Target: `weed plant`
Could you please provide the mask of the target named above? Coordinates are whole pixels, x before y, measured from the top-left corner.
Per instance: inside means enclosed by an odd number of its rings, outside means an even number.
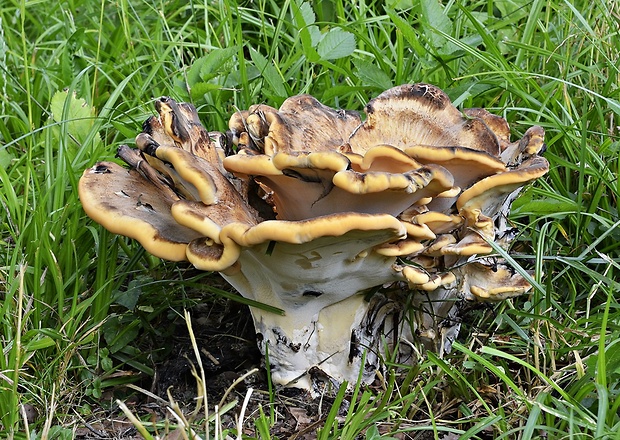
[[[77,182],[83,170],[99,160],[113,160],[117,145],[133,142],[156,97],[164,95],[195,103],[207,128],[223,131],[233,110],[263,102],[277,107],[290,94],[310,93],[329,106],[358,110],[384,89],[407,82],[428,82],[443,88],[457,105],[486,108],[508,119],[516,136],[535,124],[545,127],[550,172],[546,178],[527,189],[515,204],[512,217],[524,243],[514,264],[536,268],[535,287],[529,294],[471,314],[451,355],[440,358],[430,352],[399,381],[390,373],[381,392],[357,388],[352,401],[357,413],[342,419],[330,412],[316,434],[321,438],[388,438],[399,433],[431,432],[433,438],[620,438],[620,282],[620,218],[618,214],[620,153],[620,2],[600,0],[394,0],[389,2],[329,0],[313,4],[296,0],[217,1],[75,0],[59,2],[4,0],[0,7],[0,346],[0,438],[72,438],[76,427],[106,390],[132,381],[115,373],[121,370],[149,376],[153,369],[140,349],[140,336],[148,330],[165,339],[167,313],[188,306],[186,292],[200,283],[205,290],[215,282],[211,274],[196,275],[185,266],[161,263],[129,240],[110,234],[84,216],[77,195]],[[273,414],[261,411],[255,422],[257,437],[268,438]]]

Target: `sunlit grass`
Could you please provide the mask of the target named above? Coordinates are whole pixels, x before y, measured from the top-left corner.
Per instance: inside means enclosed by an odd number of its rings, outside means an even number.
[[[55,432],[70,437],[73,420],[101,396],[102,390],[119,384],[112,374],[118,367],[152,375],[138,349],[137,335],[171,308],[183,306],[183,290],[197,284],[193,276],[151,257],[132,242],[111,235],[83,215],[75,187],[83,170],[98,160],[113,159],[117,144],[130,143],[152,110],[152,100],[162,94],[195,102],[208,129],[225,130],[230,112],[261,101],[277,107],[290,94],[309,93],[331,106],[362,110],[366,101],[388,87],[407,82],[430,82],[444,89],[457,105],[482,106],[507,118],[516,135],[535,124],[545,127],[550,173],[514,203],[513,221],[519,226],[526,244],[515,262],[535,269],[539,287],[526,296],[471,314],[454,353],[442,360],[430,353],[402,379],[387,378],[383,394],[359,389],[357,405],[364,417],[350,417],[343,427],[328,417],[320,435],[378,435],[378,431],[453,433],[468,438],[566,438],[610,438],[620,424],[620,310],[618,306],[620,230],[618,211],[620,156],[620,8],[618,2],[541,0],[484,1],[359,2],[353,7],[341,0],[312,5],[297,1],[217,2],[76,1],[60,3],[7,0],[0,7],[0,228],[0,436],[32,437]],[[26,428],[20,405],[33,405],[41,415]],[[331,30],[344,44],[337,51],[319,39]],[[267,431],[272,421],[267,410],[255,423]],[[118,298],[129,293],[137,300],[134,309]]]

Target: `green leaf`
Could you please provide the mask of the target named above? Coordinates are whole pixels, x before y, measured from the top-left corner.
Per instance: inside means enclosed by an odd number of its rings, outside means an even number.
[[[375,64],[368,61],[360,60],[355,60],[354,64],[356,68],[356,74],[364,86],[373,87],[382,90],[390,89],[393,85],[389,75],[383,71]]]
[[[336,85],[336,86],[326,89],[321,96],[321,102],[328,101],[336,98],[345,99],[357,92],[361,92],[365,91],[366,87],[357,87],[346,85]]]
[[[249,49],[250,56],[255,65],[260,71],[262,76],[277,96],[282,97],[288,96],[287,90],[284,86],[284,80],[281,75],[275,67],[273,63],[268,60],[255,49],[251,47]]]
[[[214,87],[210,90],[222,88],[221,87],[225,79],[232,71],[231,66],[239,50],[238,45],[226,48],[217,48],[213,49],[206,55],[197,59],[192,65],[187,74],[187,83],[191,91],[192,97],[201,97],[207,92],[204,88],[204,84],[212,84]]]
[[[457,47],[446,48],[447,40],[441,33],[452,35],[453,23],[447,15],[438,0],[422,0],[420,4],[420,19],[426,35],[431,46],[436,49],[438,53],[443,54],[453,53]]]
[[[130,139],[135,138],[135,133],[140,131],[139,126],[132,124],[128,124],[124,121],[118,121],[112,120],[110,122],[114,129],[124,136],[125,138]]]
[[[227,77],[224,83],[224,88],[235,88],[243,85],[261,76],[261,73],[257,67],[249,63],[246,66],[245,78],[244,79],[238,70],[232,71]]]
[[[140,322],[137,318],[133,320],[128,317],[125,318],[117,316],[109,318],[102,327],[103,335],[110,353],[115,353],[124,348],[138,336],[140,328]]]
[[[323,35],[320,30],[318,26],[314,25],[312,25],[307,28],[311,38],[311,43],[312,47],[317,47],[317,46],[321,41],[323,39]]]
[[[112,360],[109,356],[107,352],[103,352],[103,350],[102,349],[100,361],[101,361],[101,366],[103,370],[103,371],[108,372],[112,370],[113,368],[113,362]]]
[[[392,0],[387,2],[389,8],[397,10],[400,10],[409,9],[413,7],[413,0]]]
[[[239,48],[236,46],[225,48],[217,48],[212,50],[209,54],[205,56],[200,70],[200,74],[203,80],[206,80],[217,75],[228,71],[228,69],[223,69],[227,64],[232,61],[233,57],[238,53]]]
[[[4,169],[8,169],[12,161],[15,157],[14,155],[8,152],[6,148],[2,148],[4,149],[0,149],[0,168]]]
[[[142,293],[142,286],[152,281],[152,278],[147,276],[138,276],[129,283],[126,291],[115,291],[114,302],[123,306],[130,310],[134,310],[138,301],[138,300]]]
[[[69,440],[75,438],[74,433],[72,429],[56,425],[50,428],[48,433],[47,438],[55,440]],[[35,438],[33,431],[33,436],[30,438]]]
[[[316,19],[316,15],[313,10],[311,5],[307,2],[305,2],[300,5],[298,18],[305,23],[305,27],[310,35],[311,39],[311,46],[315,48],[322,38],[322,35],[318,26],[314,25]]]
[[[511,20],[515,21],[526,17],[531,6],[531,0],[494,0],[493,5],[495,7],[500,11],[502,17],[510,17]]]
[[[399,32],[401,32],[407,42],[420,58],[419,62],[424,62],[424,57],[427,52],[420,40],[418,32],[409,22],[405,20],[399,15],[396,12],[388,10],[387,13]]]
[[[25,349],[27,352],[31,352],[42,349],[50,347],[56,345],[53,339],[47,336],[43,336],[41,337],[35,338],[30,341],[25,345]]]
[[[191,93],[192,99],[196,100],[203,97],[205,94],[222,89],[222,86],[217,84],[206,82],[199,82],[192,85],[190,93]]]
[[[70,78],[74,76],[75,62],[77,56],[79,56],[80,50],[83,45],[83,43],[85,32],[85,28],[78,28],[66,41],[62,48],[59,59],[58,59],[61,69],[64,78]]]
[[[299,38],[301,39],[304,56],[311,62],[318,62],[320,57],[314,47],[319,43],[315,39],[319,37],[315,29],[317,26],[312,26],[315,21],[315,15],[310,5],[306,2],[299,4],[294,0],[291,2],[292,16],[295,24],[299,33]]]
[[[75,151],[85,141],[94,125],[94,120],[95,110],[84,99],[76,97],[75,93],[69,94],[67,90],[56,92],[51,99],[50,108],[53,121],[62,125],[62,129],[66,131],[72,140],[77,142],[80,145],[76,145],[70,142],[71,150]],[[53,137],[57,141],[61,140],[61,126],[55,124],[52,128]],[[95,142],[100,143],[99,139],[95,137]]]
[[[430,29],[435,29],[445,33],[451,33],[452,29],[452,22],[445,13],[445,12],[438,0],[422,0],[420,4],[422,14],[421,17],[422,25]],[[439,37],[443,40],[446,40],[442,37]]]
[[[306,26],[314,24],[316,20],[316,16],[311,6],[308,2],[303,2],[299,7],[298,12],[298,16],[294,17],[302,19]]]
[[[570,213],[578,212],[578,208],[577,204],[566,199],[562,200],[547,198],[534,200],[523,197],[516,200],[513,205],[511,211],[511,215],[515,216],[524,215],[536,215],[538,216],[552,214],[558,218],[563,218]]]
[[[339,28],[333,28],[326,34],[323,37],[319,43],[317,49],[318,54],[322,60],[331,60],[345,57],[351,55],[354,51],[356,47],[356,41],[354,35]]]
[[[377,440],[381,439],[381,436],[377,427],[378,426],[372,425],[367,429],[366,434],[366,439],[369,440]]]

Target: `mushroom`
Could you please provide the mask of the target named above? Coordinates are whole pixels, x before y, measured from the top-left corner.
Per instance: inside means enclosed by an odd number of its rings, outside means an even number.
[[[373,379],[385,349],[396,349],[401,362],[410,355],[400,338],[415,339],[440,352],[448,351],[458,331],[459,301],[496,301],[526,292],[531,286],[502,260],[490,255],[494,240],[509,250],[511,236],[504,235],[510,204],[522,186],[546,173],[549,164],[539,154],[544,145],[542,128],[532,127],[521,140],[511,143],[506,121],[480,108],[459,112],[442,91],[432,85],[416,84],[393,87],[368,103],[364,122],[357,113],[329,108],[308,95],[292,96],[278,109],[261,104],[233,114],[229,123],[229,135],[205,131],[193,106],[164,97],[155,102],[160,116],[148,118],[136,140],[137,150],[122,145],[118,155],[131,169],[104,161],[85,171],[78,186],[85,213],[111,231],[137,239],[150,253],[165,259],[188,261],[201,270],[217,271],[245,297],[282,309],[283,315],[251,306],[260,349],[268,353],[274,383],[317,391],[325,377],[336,383]],[[225,158],[226,140],[231,138],[237,150]],[[413,304],[417,311],[408,322],[407,304]]]

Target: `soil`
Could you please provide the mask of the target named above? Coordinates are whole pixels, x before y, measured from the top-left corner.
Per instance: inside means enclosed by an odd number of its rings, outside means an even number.
[[[96,408],[93,415],[82,422],[76,432],[76,438],[80,440],[109,439],[143,439],[115,402],[120,397],[130,411],[148,427],[164,425],[167,419],[171,424],[177,424],[170,412],[171,401],[177,404],[185,417],[190,418],[197,406],[198,386],[193,371],[200,371],[200,363],[204,372],[209,411],[213,413],[215,405],[238,401],[235,407],[221,416],[221,427],[230,430],[231,437],[236,438],[236,419],[249,389],[252,389],[243,430],[245,435],[258,437],[254,423],[248,422],[257,418],[261,410],[268,414],[273,410],[277,421],[269,430],[273,438],[309,439],[316,438],[316,430],[329,412],[333,402],[333,395],[326,395],[321,399],[313,399],[304,391],[293,389],[276,390],[276,402],[269,401],[269,385],[256,340],[252,319],[247,308],[233,301],[227,301],[224,307],[214,310],[213,304],[199,304],[191,310],[192,328],[200,354],[199,364],[184,319],[179,315],[178,322],[172,323],[176,331],[171,341],[167,341],[173,348],[162,362],[156,364],[154,376],[140,384],[140,388],[145,388],[157,398],[138,392],[133,388],[116,389],[107,391],[102,398],[102,407]],[[180,432],[163,427],[156,432],[160,439],[173,440],[184,438]],[[233,387],[233,383],[252,370],[256,370]],[[195,418],[204,417],[204,408]]]
[[[178,404],[178,410],[194,427],[203,428],[199,438],[205,438],[204,425],[198,422],[205,416],[204,406],[197,412],[198,382],[192,371],[200,371],[200,364],[204,372],[208,411],[213,415],[215,406],[224,407],[230,402],[237,401],[233,408],[225,412],[220,419],[222,428],[228,431],[229,438],[237,438],[237,420],[245,398],[252,389],[243,424],[243,434],[253,438],[260,438],[255,421],[261,413],[272,414],[275,421],[269,429],[271,438],[308,440],[316,438],[317,428],[322,427],[333,405],[336,390],[328,390],[318,398],[313,398],[304,391],[293,389],[278,389],[271,394],[261,355],[257,348],[253,322],[247,307],[228,299],[215,305],[211,303],[199,303],[190,310],[193,331],[200,354],[200,362],[197,360],[185,321],[181,313],[172,314],[177,317],[167,324],[173,329],[170,340],[152,340],[150,344],[171,347],[166,356],[155,365],[153,376],[146,377],[134,387],[123,387],[107,390],[101,400],[101,406],[94,408],[92,415],[78,422],[75,437],[79,440],[139,439],[144,438],[121,410],[118,401],[123,402],[131,413],[140,419],[156,438],[170,440],[186,438],[182,432],[170,427],[178,425],[170,408]],[[431,432],[421,432],[414,434],[391,434],[389,438],[418,439],[434,438]],[[348,402],[346,397],[339,411],[339,417],[346,417]],[[389,426],[378,426],[380,433],[389,430]],[[241,378],[253,369],[258,371]],[[276,396],[271,402],[270,395]]]

